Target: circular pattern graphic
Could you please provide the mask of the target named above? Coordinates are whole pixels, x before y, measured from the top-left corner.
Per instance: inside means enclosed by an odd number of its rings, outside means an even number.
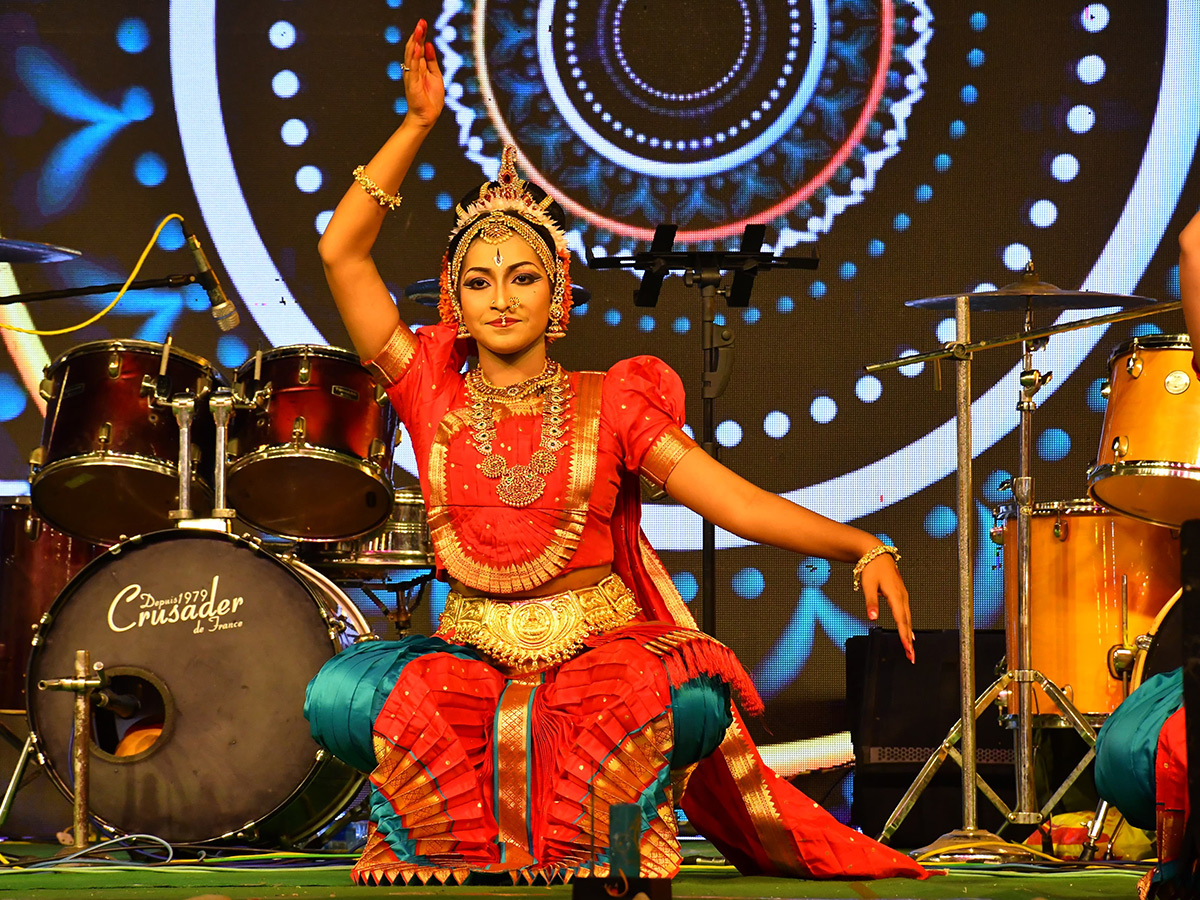
[[[459,131],[462,147],[489,177],[496,171],[502,143],[516,144],[526,168],[578,220],[581,243],[619,251],[651,236],[656,225],[670,220],[680,228],[678,242],[706,247],[739,236],[749,222],[770,222],[780,250],[828,230],[835,216],[864,197],[886,159],[898,153],[906,121],[925,84],[924,47],[931,34],[931,15],[923,0],[903,4],[827,3],[823,0],[712,0],[688,3],[560,0],[470,0],[449,6],[439,23],[438,44],[446,55],[450,105],[468,126]]]

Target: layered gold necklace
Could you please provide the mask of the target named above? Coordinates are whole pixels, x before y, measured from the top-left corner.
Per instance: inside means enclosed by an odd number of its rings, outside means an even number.
[[[499,387],[490,383],[477,367],[467,374],[472,423],[470,438],[483,458],[476,466],[486,478],[497,480],[497,496],[504,504],[517,508],[528,506],[541,497],[547,485],[544,476],[554,471],[558,461],[558,452],[566,446],[567,425],[565,411],[570,398],[569,381],[561,366],[549,359],[540,375],[514,385]],[[492,445],[496,440],[495,404],[527,400],[541,394],[543,406],[540,443],[526,464],[510,465],[504,457],[493,451]]]

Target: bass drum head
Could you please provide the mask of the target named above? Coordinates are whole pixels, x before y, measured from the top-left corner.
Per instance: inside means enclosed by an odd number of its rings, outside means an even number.
[[[1182,590],[1178,590],[1158,616],[1152,626],[1149,647],[1138,656],[1132,676],[1131,688],[1136,689],[1152,676],[1165,673],[1182,666],[1183,657],[1182,646],[1182,622],[1183,606],[1181,602]]]
[[[94,817],[117,831],[151,833],[178,844],[232,836],[251,841],[264,835],[257,824],[286,807],[304,784],[329,782],[321,770],[334,763],[319,756],[302,713],[306,684],[339,647],[330,636],[330,623],[351,616],[352,631],[360,627],[349,601],[329,582],[319,583],[246,540],[222,533],[158,532],[117,545],[78,574],[61,593],[37,635],[28,673],[29,719],[52,779],[70,794],[73,693],[37,690],[38,681],[73,676],[76,650],[88,649],[93,664],[102,662],[114,694],[137,698],[128,717],[95,710],[90,767],[90,808]],[[362,776],[347,774],[331,798],[308,804],[307,821],[296,830],[311,834],[356,792]]]

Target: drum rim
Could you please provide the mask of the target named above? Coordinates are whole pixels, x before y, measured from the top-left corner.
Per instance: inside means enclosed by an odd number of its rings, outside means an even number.
[[[168,529],[128,538],[110,547],[89,562],[69,580],[47,611],[48,619],[38,625],[37,636],[46,627],[52,625],[62,607],[94,569],[99,569],[109,556],[118,556],[130,547],[135,548],[176,537],[209,540],[223,540],[242,546],[288,571],[303,588],[324,619],[334,655],[342,651],[337,631],[333,630],[330,611],[326,603],[316,595],[306,578],[297,574],[298,563],[309,573],[317,575],[321,583],[332,585],[346,602],[346,609],[358,615],[363,624],[367,624],[366,634],[372,634],[369,624],[353,602],[331,579],[290,557],[281,557],[264,550],[260,544],[251,538],[224,531],[176,528]],[[324,768],[342,768],[355,772],[332,756],[318,752],[304,777],[277,805],[234,831],[202,839],[196,843],[218,841],[257,831],[259,827],[288,808],[291,804]],[[28,702],[26,711],[32,745],[44,761],[43,766],[51,781],[64,796],[70,799],[73,795],[65,780],[59,773],[44,743],[33,704]],[[35,638],[26,669],[26,696],[30,698],[33,674],[33,664],[44,642]],[[126,830],[93,811],[88,814],[102,826],[117,834],[129,834]],[[315,823],[313,833],[329,821]],[[361,776],[356,785],[361,785],[364,774],[354,773]]]
[[[52,372],[68,359],[86,352],[113,349],[139,351],[152,351],[149,355],[161,357],[164,344],[140,339],[128,339],[127,338],[90,341],[77,345],[61,353],[46,369],[46,376],[50,377]],[[224,375],[213,364],[203,357],[178,348],[172,344],[170,352],[171,358],[178,357],[193,363],[206,370],[220,383],[226,383]]]
[[[1076,498],[1071,500],[1061,501],[1041,501],[1033,504],[1031,515],[1047,515],[1051,514],[1070,515],[1097,514],[1115,514],[1112,509],[1101,504],[1093,498]],[[1003,520],[1014,518],[1019,504],[1014,500],[998,505],[996,513],[996,518]]]
[[[239,457],[226,467],[226,481],[229,497],[228,502],[236,509],[239,518],[262,531],[303,543],[326,543],[358,539],[379,529],[390,519],[395,501],[393,490],[385,490],[391,487],[382,467],[353,455],[307,444],[299,446],[290,443],[265,446]],[[344,465],[370,477],[383,487],[389,501],[382,508],[385,514],[364,530],[351,534],[328,537],[302,536],[269,528],[237,506],[232,496],[234,490],[233,477],[249,467],[249,463],[277,459],[286,459],[295,457],[319,459]]]
[[[351,362],[358,368],[363,368],[361,358],[354,351],[331,345],[305,344],[292,344],[275,347],[268,351],[264,351],[261,358],[263,362],[308,355]],[[237,368],[234,373],[238,381],[243,381],[242,375],[244,369],[251,373],[256,363],[256,356],[252,355]]]
[[[1181,586],[1171,597],[1159,611],[1155,617],[1147,634],[1151,639],[1151,645],[1145,650],[1139,650],[1136,656],[1133,668],[1130,673],[1130,689],[1131,693],[1142,685],[1145,665],[1161,627],[1167,616],[1182,596],[1183,589]]]
[[[1111,477],[1127,476],[1138,477],[1149,475],[1156,475],[1192,481],[1200,481],[1200,466],[1161,460],[1133,460],[1095,466],[1088,470],[1088,494],[1094,498],[1097,485]],[[1155,525],[1171,528],[1179,528],[1183,523],[1157,519],[1107,506],[1117,514]]]
[[[1130,352],[1136,348],[1153,349],[1169,349],[1192,350],[1192,344],[1188,333],[1178,333],[1164,334],[1154,334],[1131,338],[1118,344],[1111,352],[1108,359],[1110,365],[1116,359]]]

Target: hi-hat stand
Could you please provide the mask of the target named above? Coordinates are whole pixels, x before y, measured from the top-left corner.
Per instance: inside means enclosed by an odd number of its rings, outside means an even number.
[[[1031,460],[1033,397],[1052,377],[1033,368],[1031,354],[1055,334],[1178,310],[1181,303],[1156,303],[1148,307],[1088,318],[1039,330],[1032,329],[1032,307],[1084,308],[1145,299],[1061,291],[1037,280],[1031,266],[1021,282],[992,293],[953,297],[957,339],[938,350],[864,366],[871,373],[913,364],[953,359],[956,365],[957,487],[960,661],[960,718],[926,763],[886,823],[879,840],[886,842],[895,832],[947,757],[961,765],[963,826],[941,837],[922,852],[924,862],[1009,862],[1034,858],[1027,850],[977,827],[977,790],[982,792],[1011,824],[1040,825],[1094,756],[1095,730],[1056,684],[1031,667],[1031,639],[1029,614],[1031,518],[1034,495]],[[971,432],[971,362],[975,352],[1021,343],[1023,365],[1017,407],[1020,414],[1018,475],[1012,485],[1017,507],[1017,661],[977,699],[974,680],[973,496]],[[1037,806],[1033,766],[1033,684],[1041,686],[1060,709],[1064,720],[1090,745],[1087,753],[1040,810]],[[1016,762],[1016,808],[1011,810],[977,772],[975,721],[1012,684],[1016,683],[1018,704],[1014,734]],[[982,309],[1012,309],[1019,299],[1026,310],[1023,332],[971,343],[969,322],[972,299],[983,299]],[[943,308],[945,298],[930,298],[910,305]],[[1033,301],[1036,296],[1046,297],[1039,305]]]
[[[767,226],[759,224],[748,225],[743,233],[738,251],[677,251],[673,249],[678,226],[664,224],[657,226],[649,249],[629,257],[595,257],[588,247],[586,264],[593,269],[620,268],[639,270],[644,274],[633,296],[635,307],[655,307],[662,284],[669,271],[682,271],[686,286],[700,288],[701,324],[703,425],[700,446],[714,459],[720,458],[715,437],[715,400],[724,394],[732,373],[734,335],[727,326],[716,326],[716,297],[724,296],[729,307],[744,308],[748,306],[756,275],[763,269],[816,269],[820,259],[814,252],[806,256],[778,257],[762,250]],[[704,519],[702,530],[701,627],[709,635],[715,634],[716,615],[715,524]],[[725,273],[734,273],[731,282],[725,287],[722,283]]]

